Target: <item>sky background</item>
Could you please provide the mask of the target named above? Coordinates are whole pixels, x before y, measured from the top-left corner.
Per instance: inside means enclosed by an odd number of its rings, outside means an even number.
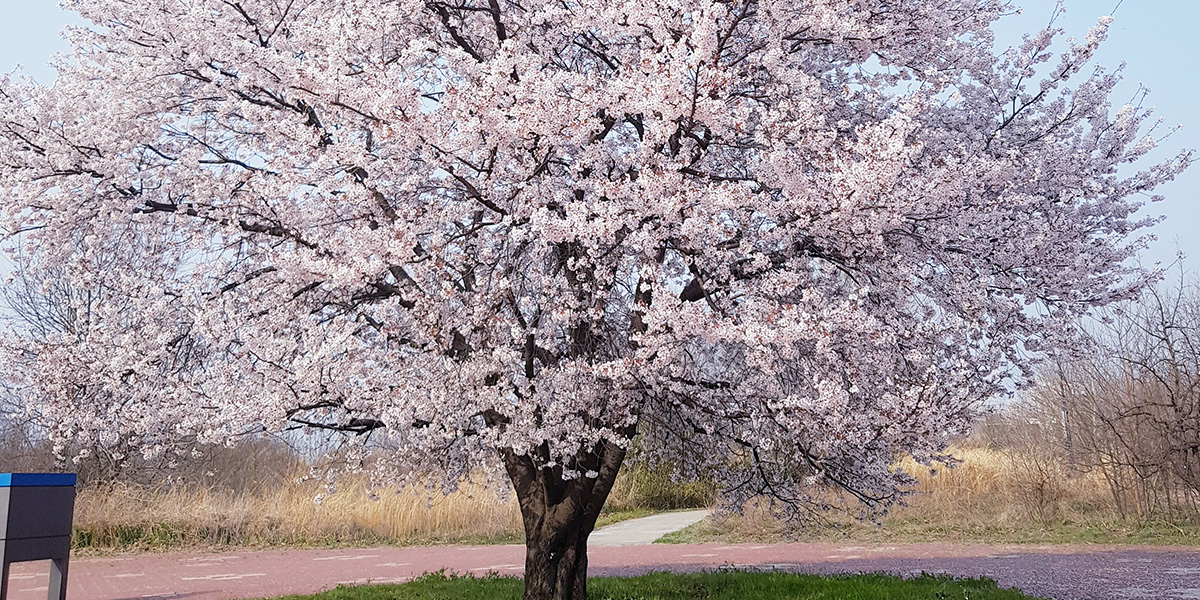
[[[1069,35],[1082,38],[1099,17],[1112,13],[1115,18],[1106,43],[1099,51],[1096,63],[1112,69],[1125,62],[1124,80],[1112,99],[1115,106],[1133,99],[1141,85],[1152,91],[1145,104],[1154,106],[1166,129],[1178,125],[1183,128],[1164,141],[1149,158],[1159,160],[1167,159],[1183,149],[1200,147],[1200,36],[1195,29],[1200,20],[1200,0],[1064,0],[1066,10],[1054,23]],[[80,23],[75,15],[58,9],[56,0],[0,0],[0,73],[8,73],[20,65],[25,73],[46,84],[53,81],[55,74],[47,65],[53,54],[69,50],[58,34],[68,23]],[[1181,177],[1158,190],[1166,199],[1143,208],[1142,215],[1165,215],[1165,220],[1152,229],[1156,239],[1140,258],[1143,265],[1171,265],[1180,251],[1187,255],[1180,268],[1175,266],[1167,277],[1175,280],[1184,272],[1193,281],[1200,266],[1200,165],[1196,165]],[[1022,13],[1003,19],[994,26],[999,44],[1008,45],[1019,42],[1021,33],[1044,28],[1056,11],[1056,0],[1015,0]]]

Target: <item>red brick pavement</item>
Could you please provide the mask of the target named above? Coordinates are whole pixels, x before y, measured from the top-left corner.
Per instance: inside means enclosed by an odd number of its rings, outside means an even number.
[[[1059,600],[1110,600],[1134,598],[1200,598],[1200,549],[1188,548],[982,546],[937,544],[885,545],[809,544],[760,545],[657,545],[591,548],[589,556],[591,574],[629,574],[654,570],[688,571],[724,567],[781,569],[820,573],[882,571],[907,575],[922,572],[944,572],[959,576],[989,576],[1003,585]],[[147,554],[106,557],[78,557],[70,563],[68,600],[219,600],[310,593],[344,584],[402,582],[420,574],[441,569],[462,573],[520,574],[524,548],[510,546],[474,546],[248,551],[244,552]],[[44,600],[48,563],[22,563],[14,565],[10,578],[10,600]]]

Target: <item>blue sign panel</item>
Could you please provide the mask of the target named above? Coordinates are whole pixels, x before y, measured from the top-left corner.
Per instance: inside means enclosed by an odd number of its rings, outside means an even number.
[[[76,474],[70,473],[0,473],[0,487],[24,487],[47,486],[76,486]]]

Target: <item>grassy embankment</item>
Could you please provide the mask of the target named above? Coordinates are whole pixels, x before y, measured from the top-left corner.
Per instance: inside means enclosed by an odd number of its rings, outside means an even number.
[[[712,572],[687,574],[654,573],[632,578],[597,577],[589,579],[589,597],[595,600],[692,600],[698,598],[709,600],[827,600],[852,598],[859,600],[943,600],[951,598],[969,598],[973,600],[1038,600],[1014,590],[1000,589],[991,580],[961,579],[927,575],[909,579],[880,575],[866,575],[823,577],[785,573]],[[409,583],[397,585],[342,587],[311,596],[288,596],[277,600],[454,600],[462,598],[481,600],[517,600],[521,595],[521,580],[505,577],[446,577],[440,574],[430,574]]]
[[[368,499],[365,482],[349,478],[339,483],[340,492],[326,496],[319,505],[312,500],[325,488],[320,482],[282,483],[239,490],[195,486],[157,487],[126,484],[81,487],[77,496],[74,547],[96,551],[206,548],[228,546],[289,547],[390,544],[401,545],[523,543],[523,532],[516,500],[503,501],[492,491],[471,483],[460,486],[459,491],[443,496],[422,488],[379,492],[376,500]],[[671,484],[667,477],[633,469],[620,477],[598,522],[600,526],[669,509],[706,505],[711,498],[706,488],[695,484]]]
[[[164,550],[178,548],[237,546],[327,546],[380,544],[389,543],[409,545],[448,543],[519,543],[520,519],[515,503],[498,502],[493,493],[475,485],[465,485],[457,492],[444,496],[432,496],[423,489],[381,493],[374,502],[367,497],[365,482],[345,481],[340,492],[327,496],[319,504],[312,501],[324,487],[313,482],[285,485],[270,490],[241,492],[192,486],[156,487],[122,484],[81,488],[77,497],[74,547],[102,550]]]
[[[151,550],[223,546],[322,546],[388,544],[409,545],[449,543],[521,543],[521,526],[516,502],[504,502],[479,485],[465,485],[451,496],[431,496],[425,489],[382,493],[377,501],[368,501],[362,482],[342,481],[340,492],[329,496],[319,506],[311,500],[322,490],[318,482],[276,485],[236,492],[192,487],[171,489],[126,485],[81,488],[77,504],[76,547],[100,550]],[[909,462],[901,465],[918,479],[917,491],[876,525],[833,514],[828,520],[799,531],[790,530],[752,506],[744,516],[703,522],[664,539],[670,542],[761,542],[791,540],[883,542],[947,541],[1001,543],[1103,543],[1200,544],[1200,523],[1123,515],[1113,504],[1109,486],[1099,472],[1070,474],[1062,465],[1013,452],[964,446],[953,451],[963,462],[956,468],[929,469]],[[665,509],[705,506],[711,497],[703,485],[673,485],[666,476],[632,469],[619,480],[600,525]]]
[[[912,542],[1053,543],[1157,544],[1200,545],[1200,523],[1122,514],[1113,501],[1110,485],[1100,472],[1072,473],[1062,464],[1023,453],[977,447],[952,448],[952,454],[963,462],[951,469],[939,464],[932,469],[906,460],[900,466],[919,481],[914,493],[877,523],[863,522],[843,515],[831,514],[825,523],[815,523],[801,530],[789,530],[759,507],[750,507],[743,515],[707,520],[665,537],[663,543],[721,542],[758,542],[797,539],[808,541]]]

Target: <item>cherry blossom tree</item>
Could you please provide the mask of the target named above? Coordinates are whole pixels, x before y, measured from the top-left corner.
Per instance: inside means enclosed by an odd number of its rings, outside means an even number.
[[[977,402],[995,393],[1077,314],[1135,292],[1148,275],[1125,263],[1142,244],[1137,231],[1154,221],[1134,214],[1154,188],[1186,167],[1188,155],[1136,170],[1126,167],[1156,145],[1145,109],[1108,104],[1119,75],[1088,66],[1110,19],[1055,52],[1059,32],[1047,28],[997,56],[987,26],[1011,7],[1001,0],[603,0],[64,0],[96,26],[68,32],[75,49],[51,87],[9,77],[0,87],[0,211],[5,232],[81,285],[114,290],[119,301],[93,305],[86,327],[70,335],[8,336],[6,368],[56,438],[115,444],[131,439],[150,454],[183,435],[214,443],[256,431],[327,430],[347,433],[381,484],[440,472],[446,490],[469,473],[495,466],[509,478],[525,519],[527,599],[586,597],[586,541],[634,436],[654,456],[718,474],[731,506],[764,493],[794,507],[815,503],[812,490],[831,485],[882,511],[906,481],[889,466],[901,452],[932,460],[967,423]]]

